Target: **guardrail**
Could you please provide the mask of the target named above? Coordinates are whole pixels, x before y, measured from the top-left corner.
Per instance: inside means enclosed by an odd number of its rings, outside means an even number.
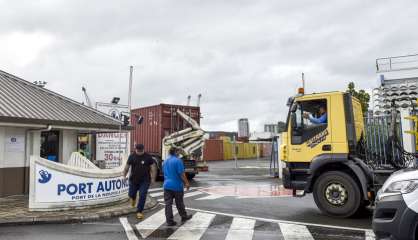
[[[70,159],[67,164],[69,166],[85,169],[100,169],[95,165],[88,159],[81,154],[77,152],[73,152],[70,157]]]

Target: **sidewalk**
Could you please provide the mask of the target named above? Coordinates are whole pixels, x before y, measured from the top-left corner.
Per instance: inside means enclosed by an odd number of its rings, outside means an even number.
[[[13,197],[0,198],[0,225],[36,224],[41,223],[64,223],[73,222],[92,221],[120,216],[136,212],[136,208],[131,207],[128,202],[117,203],[112,205],[86,209],[65,211],[41,212],[30,212],[28,209],[28,196],[11,196]],[[151,209],[157,205],[157,203],[153,198],[149,197],[145,206],[145,210]]]

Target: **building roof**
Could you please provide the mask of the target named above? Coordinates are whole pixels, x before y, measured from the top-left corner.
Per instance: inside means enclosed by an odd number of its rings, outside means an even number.
[[[0,122],[38,124],[78,127],[82,128],[115,129],[119,129],[121,122],[105,114],[71,99],[41,87],[15,76],[0,70]]]

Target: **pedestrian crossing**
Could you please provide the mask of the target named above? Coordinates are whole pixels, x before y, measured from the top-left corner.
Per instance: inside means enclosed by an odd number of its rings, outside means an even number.
[[[142,221],[136,220],[133,216],[128,218],[120,218],[120,222],[124,229],[128,240],[150,239],[189,240],[204,240],[209,239],[232,240],[261,240],[272,239],[295,240],[310,240],[325,239],[329,240],[356,239],[372,240],[375,239],[373,232],[368,229],[362,229],[322,226],[314,224],[305,224],[257,218],[195,209],[188,209],[188,213],[193,215],[192,219],[182,224],[176,208],[173,206],[173,214],[178,225],[171,227],[166,226],[165,221],[165,213],[164,206],[159,206],[154,212],[146,214],[146,218]]]
[[[191,187],[189,191],[185,192],[184,197],[184,199],[195,197],[197,198],[193,200],[212,200],[224,197],[222,196],[209,195],[208,193],[200,192],[198,187]],[[153,188],[155,189],[150,189],[148,194],[155,199],[160,202],[163,202],[164,192],[163,188]]]

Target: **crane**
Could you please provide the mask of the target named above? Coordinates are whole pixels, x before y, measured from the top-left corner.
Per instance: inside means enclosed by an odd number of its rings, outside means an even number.
[[[87,91],[85,87],[83,85],[82,87],[82,91],[83,91],[87,106],[92,107],[93,107],[92,103],[87,93]]]

